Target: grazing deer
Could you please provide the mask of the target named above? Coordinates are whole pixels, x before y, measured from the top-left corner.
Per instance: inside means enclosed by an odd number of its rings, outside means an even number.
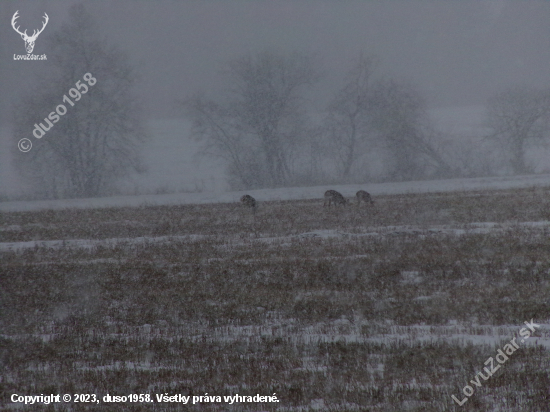
[[[334,203],[334,205],[346,205],[348,204],[348,200],[344,198],[342,194],[334,190],[327,190],[324,195],[324,206],[328,205],[329,208],[332,203]]]
[[[255,214],[256,210],[257,204],[255,199],[252,196],[248,195],[243,195],[240,200],[245,206],[251,208]]]
[[[374,203],[369,193],[363,190],[359,190],[356,194],[356,195],[358,202],[358,207],[361,203],[362,202],[367,203],[371,205],[375,204]]]

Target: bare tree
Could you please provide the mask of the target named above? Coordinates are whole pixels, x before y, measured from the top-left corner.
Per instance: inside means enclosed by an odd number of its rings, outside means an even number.
[[[493,132],[488,136],[498,141],[500,145],[506,152],[513,170],[517,174],[529,173],[533,170],[526,162],[525,153],[529,145],[548,137],[550,114],[550,91],[533,89],[522,87],[515,87],[498,94],[490,99],[487,106],[487,121]]]
[[[234,185],[246,188],[274,186],[280,186],[288,183],[293,173],[292,164],[300,138],[305,133],[304,126],[303,91],[316,81],[318,76],[313,68],[312,58],[299,54],[283,55],[268,51],[235,59],[228,64],[226,72],[230,86],[223,103],[208,100],[198,95],[185,102],[187,114],[193,121],[193,136],[205,144],[205,152],[223,157],[228,161],[230,177],[235,179]]]
[[[31,152],[17,154],[22,170],[26,171],[43,190],[42,195],[50,197],[89,197],[101,195],[115,183],[116,179],[132,169],[141,170],[139,146],[145,135],[136,98],[131,91],[136,79],[126,57],[118,49],[109,46],[101,39],[99,27],[80,3],[70,9],[70,22],[51,35],[48,56],[53,65],[53,70],[39,81],[34,91],[19,102],[14,113],[15,136],[18,140],[31,134],[37,125],[44,131],[36,142]],[[59,109],[60,104],[67,110]]]
[[[354,66],[347,75],[345,84],[335,95],[329,105],[327,118],[325,122],[329,140],[329,144],[341,170],[341,175],[345,182],[349,180],[354,166],[361,157],[365,155],[366,149],[365,144],[372,133],[372,121],[370,113],[370,105],[372,97],[372,79],[376,64],[374,59],[361,54]]]
[[[240,128],[234,108],[229,105],[223,105],[206,99],[201,95],[196,95],[185,102],[186,114],[193,122],[192,135],[203,143],[203,154],[222,157],[227,163],[229,176],[237,181],[232,186],[248,188],[260,187],[265,179],[260,162],[262,158],[258,144],[252,136],[240,132]]]
[[[391,177],[400,180],[406,180],[424,177],[430,168],[439,175],[446,175],[450,173],[450,169],[433,144],[437,135],[429,123],[425,103],[420,94],[411,87],[393,80],[378,81],[373,91],[370,108],[373,119],[372,123],[383,146],[390,154],[393,159]]]

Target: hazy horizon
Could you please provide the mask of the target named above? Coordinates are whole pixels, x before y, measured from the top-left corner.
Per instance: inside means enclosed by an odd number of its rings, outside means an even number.
[[[443,132],[473,130],[471,110],[462,110],[457,107],[482,107],[490,96],[516,85],[544,88],[550,84],[550,28],[547,22],[550,15],[550,2],[536,1],[393,1],[389,2],[283,1],[195,1],[183,2],[107,1],[82,1],[96,21],[106,42],[126,54],[139,77],[135,91],[143,104],[145,121],[157,119],[183,119],[183,112],[176,102],[203,91],[214,100],[228,88],[222,72],[226,62],[249,53],[272,49],[282,53],[301,52],[314,57],[321,78],[307,95],[311,112],[321,112],[335,91],[342,87],[346,73],[360,53],[375,56],[380,63],[375,77],[394,78],[411,84],[425,99],[431,113],[443,113]],[[0,3],[0,17],[2,33],[0,68],[3,78],[0,96],[0,193],[18,191],[24,184],[13,167],[10,150],[14,143],[10,130],[14,104],[30,90],[40,88],[40,75],[46,72],[52,61],[14,61],[13,54],[25,54],[24,43],[11,26],[12,15],[18,10],[21,29],[29,32],[40,27],[45,13],[49,16],[48,26],[36,41],[34,54],[48,54],[48,37],[69,21],[68,8],[79,1],[47,1],[7,0]],[[196,161],[197,144],[178,141],[181,161],[189,164],[175,168],[170,172],[177,177],[189,169],[200,175],[176,186],[188,187],[205,180],[214,181],[211,170],[222,173],[223,162],[208,160],[196,167],[188,162]],[[158,176],[158,187],[166,186],[167,164],[177,165],[176,152],[165,155],[173,160],[152,165],[152,172],[144,178],[150,187]],[[188,133],[188,127],[178,127],[172,132],[163,125],[163,136],[152,133],[148,151],[173,144],[167,134],[176,133],[181,141]],[[36,121],[43,119],[50,108],[36,114]],[[164,156],[148,156],[155,163]]]

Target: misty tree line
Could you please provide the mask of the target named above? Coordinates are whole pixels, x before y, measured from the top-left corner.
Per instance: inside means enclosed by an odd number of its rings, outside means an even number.
[[[238,189],[302,185],[414,180],[418,179],[485,176],[497,173],[532,173],[534,169],[527,156],[528,149],[550,141],[550,89],[511,88],[491,98],[487,103],[486,126],[483,136],[455,136],[436,130],[429,118],[425,99],[410,84],[382,76],[375,58],[360,53],[321,114],[313,110],[308,95],[323,81],[316,59],[303,53],[265,51],[235,58],[224,65],[224,75],[228,88],[213,99],[198,93],[182,102],[183,115],[192,122],[192,137],[203,143],[203,153],[221,158],[227,165],[227,175],[231,188]],[[132,91],[137,77],[128,60],[120,50],[101,40],[99,27],[81,3],[70,9],[70,23],[64,25],[50,37],[49,55],[54,67],[51,73],[37,80],[37,87],[14,107],[14,137],[16,141],[26,136],[36,122],[36,114],[59,105],[69,85],[89,71],[99,80],[71,109],[71,116],[65,116],[47,132],[40,142],[39,150],[15,154],[20,171],[34,184],[41,198],[76,197],[92,197],[116,192],[116,180],[130,173],[144,171],[139,147],[147,136],[138,101]]]
[[[383,158],[387,179],[398,180],[422,178],[431,173],[450,175],[450,169],[432,143],[434,133],[429,124],[425,104],[420,95],[411,87],[393,80],[375,79],[375,60],[361,56],[348,74],[341,89],[331,99],[321,121],[316,124],[309,119],[307,111],[308,103],[305,95],[320,79],[313,60],[304,54],[283,54],[267,51],[229,61],[227,84],[232,85],[227,94],[216,101],[198,95],[184,102],[187,117],[193,121],[192,136],[204,143],[205,152],[222,157],[228,164],[228,174],[234,188],[254,188],[304,184],[363,182],[372,179],[372,169],[369,165],[375,155]]]
[[[352,64],[340,88],[332,97],[319,120],[315,123],[308,114],[307,92],[320,81],[314,60],[303,54],[284,54],[271,51],[237,58],[227,64],[226,79],[231,88],[216,99],[208,99],[199,94],[183,102],[186,116],[193,122],[192,135],[204,144],[205,153],[223,158],[228,164],[228,176],[233,188],[238,189],[335,183],[360,183],[378,181],[397,181],[436,178],[488,176],[497,173],[533,173],[533,165],[527,161],[526,151],[533,145],[547,143],[550,137],[550,89],[512,88],[491,98],[487,105],[486,134],[465,139],[439,132],[430,121],[425,101],[420,93],[407,83],[381,76],[377,71],[377,59],[361,54]]]

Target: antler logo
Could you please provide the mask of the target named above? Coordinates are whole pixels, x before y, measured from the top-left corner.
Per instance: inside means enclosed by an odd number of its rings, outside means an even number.
[[[44,13],[45,20],[41,29],[39,30],[34,30],[32,36],[28,36],[26,33],[27,29],[23,32],[19,31],[19,26],[17,27],[15,26],[18,15],[18,11],[16,11],[12,19],[11,23],[14,30],[21,35],[22,38],[25,42],[25,46],[28,54],[32,53],[34,48],[35,42],[40,33],[44,30],[49,20],[48,14]]]

